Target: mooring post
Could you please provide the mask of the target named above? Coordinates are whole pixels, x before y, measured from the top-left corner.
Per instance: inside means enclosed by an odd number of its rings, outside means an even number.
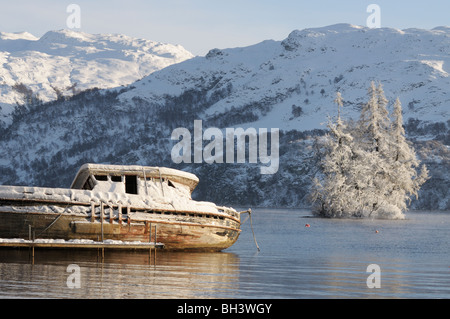
[[[156,257],[157,253],[156,251],[157,235],[157,225],[155,225],[155,231],[154,238],[155,236],[154,245],[154,251],[155,249],[154,258],[154,267],[156,264]]]
[[[103,243],[104,240],[103,226],[104,212],[104,205],[102,201],[101,206],[101,210],[100,214],[101,222],[101,239]]]
[[[152,237],[152,223],[150,223],[149,226],[149,243],[151,243]]]
[[[91,222],[94,222],[95,220],[95,202],[91,201]]]
[[[149,228],[150,232],[149,230],[149,245],[150,243],[149,250],[149,265],[151,261],[152,249],[151,245],[152,235],[152,223],[150,223]]]
[[[109,212],[110,224],[112,224],[114,219],[114,207],[115,206],[111,205],[109,207]]]
[[[127,206],[127,224],[129,227],[129,231],[131,228],[131,218],[130,214],[131,210],[130,206]]]
[[[33,231],[32,247],[32,264],[34,264],[34,255],[35,257],[34,249],[35,233],[35,231]]]
[[[30,244],[29,251],[29,259],[33,258],[32,257],[32,244]],[[31,242],[31,224],[27,225],[30,227],[28,227],[29,233],[29,239]]]

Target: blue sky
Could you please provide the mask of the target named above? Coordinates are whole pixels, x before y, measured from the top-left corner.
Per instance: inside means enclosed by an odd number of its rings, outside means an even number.
[[[368,4],[378,4],[381,10],[381,27],[431,29],[437,26],[450,25],[450,0],[444,0],[368,0],[318,0],[314,1],[292,0],[279,0],[275,1],[261,0],[161,0],[157,1],[151,0],[21,0],[7,1],[1,0],[0,11],[0,31],[11,32],[27,31],[39,37],[48,31],[67,28],[66,20],[69,15],[66,11],[67,6],[72,3],[80,5],[81,11],[81,28],[77,30],[92,33],[119,33],[151,40],[183,45],[187,49],[195,54],[203,55],[213,48],[226,48],[251,45],[267,39],[281,40],[287,37],[292,30],[324,26],[339,23],[349,23],[359,25],[366,25],[367,17],[371,14],[366,12]]]

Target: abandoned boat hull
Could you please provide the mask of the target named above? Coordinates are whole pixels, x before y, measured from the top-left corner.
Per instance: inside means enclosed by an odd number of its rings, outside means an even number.
[[[85,239],[97,241],[110,240],[150,242],[161,242],[167,250],[199,250],[218,251],[228,248],[236,242],[240,233],[240,213],[231,208],[218,206],[213,203],[192,200],[191,194],[199,181],[195,175],[169,168],[115,165],[85,164],[79,170],[70,188],[58,188],[15,186],[0,186],[0,238],[47,239]]]
[[[93,221],[89,218],[79,216],[44,213],[28,213],[1,211],[0,216],[1,220],[0,227],[0,238],[14,238],[31,239],[35,238],[50,239],[62,239],[66,240],[77,239],[85,239],[97,241],[108,240],[151,242],[163,242],[165,250],[188,250],[219,251],[227,248],[234,244],[239,237],[240,229],[223,225],[202,224],[193,222],[154,220],[139,220],[119,223],[115,220],[111,223],[107,217],[103,223],[97,219]]]

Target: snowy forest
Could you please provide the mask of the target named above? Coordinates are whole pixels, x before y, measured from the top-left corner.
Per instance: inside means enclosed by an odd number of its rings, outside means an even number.
[[[319,145],[316,149],[316,154],[320,159],[320,176],[315,178],[312,189],[312,200],[315,204],[314,209],[315,214],[327,217],[361,217],[399,219],[403,217],[413,196],[417,198],[420,187],[429,179],[428,170],[424,164],[421,165],[411,144],[406,138],[403,123],[401,100],[397,98],[393,106],[392,114],[390,116],[387,107],[388,101],[385,96],[381,84],[376,85],[373,81],[368,91],[369,100],[363,107],[358,121],[346,121],[341,118],[340,111],[343,105],[342,95],[338,92],[335,99],[338,109],[338,115],[335,121],[330,119],[328,125],[329,133],[317,140]]]

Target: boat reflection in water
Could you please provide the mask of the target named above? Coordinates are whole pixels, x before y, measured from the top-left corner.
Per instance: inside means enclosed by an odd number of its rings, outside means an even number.
[[[156,250],[151,252],[106,250],[103,259],[99,252],[92,250],[36,250],[33,263],[31,261],[28,249],[0,249],[0,282],[11,282],[11,285],[3,287],[0,296],[11,296],[16,290],[18,295],[25,298],[161,298],[202,298],[228,296],[233,291],[238,291],[239,281],[239,257],[233,253],[219,252],[204,253],[196,252],[172,252]],[[74,280],[73,264],[78,268],[79,278],[79,288],[71,290],[69,281]]]

